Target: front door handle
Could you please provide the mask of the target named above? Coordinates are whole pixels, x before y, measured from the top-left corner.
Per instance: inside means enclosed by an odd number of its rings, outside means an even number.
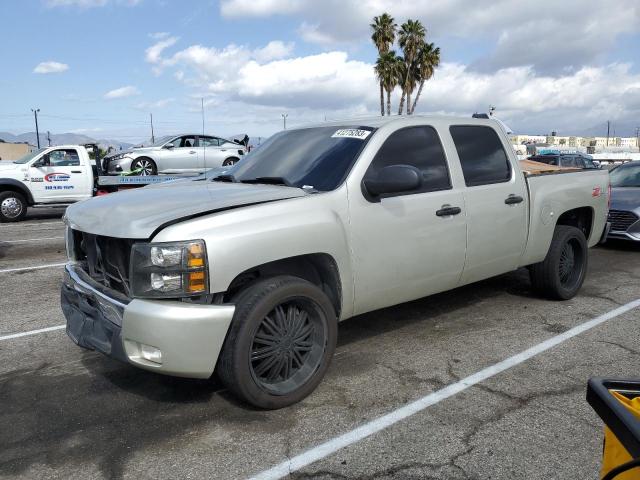
[[[71,173],[81,173],[83,172],[78,170],[75,170],[71,171]]]
[[[516,194],[510,194],[505,200],[505,204],[510,205],[517,204],[523,202],[523,197],[515,195]]]
[[[442,208],[436,211],[436,215],[440,217],[448,216],[457,215],[461,213],[461,208],[459,207],[454,207],[447,205],[443,205]]]
[[[194,151],[189,151],[189,154],[195,154],[198,152]]]

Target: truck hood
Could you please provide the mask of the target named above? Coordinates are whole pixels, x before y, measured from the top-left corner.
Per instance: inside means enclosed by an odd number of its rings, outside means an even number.
[[[0,161],[0,171],[17,170],[21,167],[25,167],[25,165],[21,164],[16,164],[11,161]]]
[[[633,210],[640,210],[640,187],[620,187],[616,188],[612,188],[611,197],[611,209],[635,211]]]
[[[282,186],[217,182],[201,180],[203,181],[182,182],[171,185],[160,185],[141,188],[105,195],[71,205],[66,212],[67,223],[74,229],[93,234],[120,238],[141,239],[151,238],[155,231],[164,226],[180,220],[248,205],[305,196],[307,194],[301,189]]]

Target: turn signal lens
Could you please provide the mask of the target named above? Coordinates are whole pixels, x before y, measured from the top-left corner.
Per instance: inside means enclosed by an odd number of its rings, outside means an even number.
[[[204,267],[204,250],[202,244],[198,243],[193,243],[189,245],[187,255],[187,266],[191,268]]]
[[[206,291],[205,271],[199,271],[197,272],[192,272],[187,274],[188,281],[187,284],[187,291],[190,293],[197,293]]]

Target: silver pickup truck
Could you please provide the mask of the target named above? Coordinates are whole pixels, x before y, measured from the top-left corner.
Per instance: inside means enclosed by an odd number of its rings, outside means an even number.
[[[600,241],[607,219],[609,180],[606,172],[601,170],[524,174],[503,130],[495,120],[409,116],[331,123],[280,132],[224,173],[95,198],[71,206],[66,213],[68,258],[61,297],[69,337],[76,343],[144,369],[170,375],[208,379],[215,371],[224,384],[244,401],[261,408],[279,408],[301,400],[315,389],[327,370],[336,345],[337,322],[359,314],[423,297],[528,266],[533,289],[546,297],[559,300],[572,298],[582,285],[587,270],[588,248]]]

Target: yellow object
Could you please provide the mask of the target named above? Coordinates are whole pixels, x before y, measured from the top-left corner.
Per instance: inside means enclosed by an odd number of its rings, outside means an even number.
[[[204,253],[202,245],[196,243],[189,245],[188,249],[187,264],[190,268],[196,267],[200,267],[204,266]]]
[[[627,462],[633,459],[610,429],[605,426],[604,445],[603,457],[601,473],[601,478],[614,468]],[[640,420],[640,397],[630,399],[615,391],[610,393]],[[638,480],[640,476],[639,468],[634,468],[615,477],[618,480]]]
[[[187,291],[191,293],[203,292],[206,288],[205,278],[205,274],[202,270],[201,271],[188,273],[188,282]]]

